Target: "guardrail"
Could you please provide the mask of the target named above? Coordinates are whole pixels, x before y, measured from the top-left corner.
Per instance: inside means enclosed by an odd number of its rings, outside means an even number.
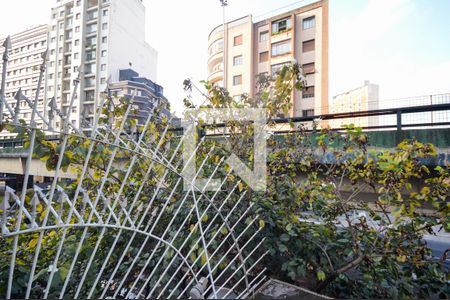
[[[277,124],[302,123],[314,122],[320,120],[324,121],[337,120],[342,120],[354,118],[366,117],[395,116],[396,120],[395,124],[369,126],[361,127],[363,130],[368,131],[384,129],[393,129],[399,131],[403,129],[409,129],[414,128],[427,129],[435,127],[439,128],[446,127],[450,127],[450,103],[444,103],[446,104],[441,104],[414,106],[363,111],[329,114],[302,117],[284,118],[278,118],[271,121]],[[408,114],[432,112],[438,112],[441,111],[448,112],[448,120],[443,122],[429,122],[407,123],[403,123],[403,116]],[[0,152],[9,153],[12,151],[6,149],[19,149],[23,147],[23,139],[7,139],[3,140],[0,140]],[[292,132],[294,130],[278,130],[273,133],[276,134],[284,134]],[[180,132],[184,131],[184,127],[172,127],[170,131]],[[221,123],[213,125],[215,128],[224,128],[227,124]],[[48,139],[57,141],[58,137],[53,136]],[[344,128],[340,127],[338,128],[329,128],[332,130],[341,130]],[[214,136],[218,134],[206,134],[209,136]],[[212,125],[203,125],[202,127],[207,127]],[[312,129],[305,131],[313,131]]]

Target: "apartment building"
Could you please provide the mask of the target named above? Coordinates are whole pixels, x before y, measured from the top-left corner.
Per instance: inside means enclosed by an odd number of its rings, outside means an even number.
[[[107,82],[119,81],[119,74],[121,69],[132,68],[143,76],[156,81],[157,59],[157,52],[145,42],[145,7],[141,0],[57,0],[56,6],[52,8],[49,37],[49,58],[46,87],[47,93],[46,102],[55,97],[57,105],[62,111],[66,111],[70,105],[72,94],[75,98],[75,103],[72,107],[70,121],[77,127],[83,124],[92,123],[100,94],[106,90]],[[74,91],[74,82],[80,70],[82,75],[78,88]],[[60,124],[52,124],[57,128]]]
[[[330,102],[330,107],[329,112],[332,114],[367,111],[379,109],[379,86],[366,80],[362,86],[335,96],[334,96]],[[329,121],[331,128],[340,128],[344,125],[353,124],[358,127],[379,126],[379,116],[372,116],[370,117],[359,117],[335,120]]]
[[[21,88],[23,95],[32,100],[36,99],[35,98],[38,80],[42,63],[42,54],[47,48],[48,25],[42,25],[30,28],[22,32],[10,36],[11,48],[8,54],[9,58],[7,69],[4,95],[6,100],[13,111],[19,111],[19,118],[29,121],[31,117],[32,108],[24,101],[20,101],[19,108],[16,107],[17,101],[14,97],[17,91]],[[37,108],[40,112],[44,112],[44,99],[46,98],[45,83],[45,78],[44,76],[39,95]],[[4,115],[11,119],[11,115],[5,105],[4,110]],[[0,134],[0,138],[7,138],[13,135],[4,132]],[[0,45],[1,56],[6,50]],[[42,121],[38,120],[36,125],[43,126]],[[0,75],[4,65],[0,64]],[[1,45],[3,45],[5,38],[1,38]]]
[[[208,63],[208,81],[226,87],[237,100],[244,93],[254,97],[256,90],[256,79],[259,73],[275,75],[285,64],[295,61],[302,65],[307,84],[302,91],[295,91],[293,97],[293,107],[289,116],[308,116],[328,113],[328,0],[322,0],[261,20],[254,20],[251,15],[218,26],[212,30],[209,36]]]
[[[157,109],[160,115],[165,115],[168,119],[170,116],[170,106],[169,102],[165,96],[163,87],[155,83],[151,80],[141,76],[135,71],[131,69],[126,69],[124,70],[120,70],[119,75],[119,81],[110,84],[109,88],[112,95],[119,97],[124,97],[128,99],[133,99],[133,104],[138,111],[136,115],[130,116],[137,119],[139,124],[144,124],[150,114],[154,115],[154,110]]]

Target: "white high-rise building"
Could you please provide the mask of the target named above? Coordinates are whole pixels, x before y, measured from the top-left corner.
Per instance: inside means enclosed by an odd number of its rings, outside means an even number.
[[[24,119],[27,123],[30,121],[32,109],[25,101],[20,101],[19,107],[16,107],[17,103],[15,96],[20,87],[24,96],[34,101],[37,90],[37,86],[42,62],[42,54],[47,48],[48,25],[40,25],[28,29],[22,32],[11,35],[10,39],[11,45],[8,55],[8,65],[7,65],[4,96],[9,106],[13,111],[13,113],[18,112],[18,119]],[[45,78],[44,76],[39,94],[37,110],[41,112],[44,112],[44,99],[46,98],[45,83]],[[4,131],[0,133],[0,138],[9,138],[16,135]],[[4,115],[12,120],[13,117],[5,105],[3,109]],[[0,55],[3,55],[5,50],[2,46],[6,38],[2,38],[0,44]],[[38,127],[43,127],[43,121],[39,119],[36,123]],[[0,74],[1,74],[4,62],[0,62]]]
[[[74,81],[78,75],[79,67],[81,67],[82,74],[79,86],[75,92],[75,103],[72,107],[70,120],[76,127],[81,126],[81,117],[92,122],[100,92],[105,91],[108,80],[112,82],[119,80],[119,70],[132,68],[143,76],[156,82],[157,58],[157,52],[145,42],[145,7],[141,0],[56,0],[57,4],[52,10],[48,44],[49,48],[49,59],[47,71],[46,92],[47,90],[46,104],[55,96],[57,105],[63,112],[68,109],[74,89]],[[52,124],[57,128],[59,124]]]

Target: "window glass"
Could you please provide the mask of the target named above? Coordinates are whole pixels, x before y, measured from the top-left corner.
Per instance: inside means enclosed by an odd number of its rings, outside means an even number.
[[[291,19],[292,18],[288,17],[274,22],[272,22],[272,33],[275,34],[288,30],[291,28]]]
[[[269,35],[268,31],[263,31],[265,32],[260,32],[260,36],[259,40],[260,42],[264,42],[268,40],[269,39]]]
[[[236,75],[238,76],[234,76],[233,79],[233,85],[238,85],[242,84],[242,75]]]
[[[242,65],[243,61],[243,56],[241,55],[237,56],[236,55],[233,59],[233,64],[234,66],[241,65]]]
[[[272,56],[283,55],[291,52],[290,40],[287,41],[281,42],[280,43],[272,44]]]
[[[313,16],[311,17],[310,17],[303,19],[303,30],[315,27],[315,17]]]

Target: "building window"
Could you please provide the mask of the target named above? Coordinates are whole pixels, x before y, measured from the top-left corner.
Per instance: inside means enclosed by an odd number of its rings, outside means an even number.
[[[102,64],[101,67],[101,71],[106,71],[106,64]]]
[[[285,41],[274,44],[272,44],[272,56],[284,55],[291,52],[291,45],[290,40],[286,41]]]
[[[96,52],[94,51],[87,51],[86,54],[86,60],[88,61],[97,59],[96,58]]]
[[[242,83],[242,75],[235,75],[237,76],[233,76],[233,85],[241,85]]]
[[[107,53],[107,51],[106,50],[102,50],[101,55],[102,57],[106,57]]]
[[[74,53],[74,59],[78,59],[79,58],[79,54],[78,53]]]
[[[259,53],[259,61],[260,63],[265,62],[267,62],[269,59],[269,52],[267,51],[265,52],[263,52]]]
[[[86,78],[85,81],[85,87],[93,87],[95,84],[95,80],[92,78]]]
[[[86,25],[88,26],[86,28],[87,34],[93,33],[97,31],[97,24],[95,23],[93,24]]]
[[[311,16],[313,17],[310,17],[303,19],[303,30],[309,29],[315,27],[315,16]]]
[[[305,75],[306,74],[311,74],[315,73],[315,63],[310,63],[306,64],[303,64],[302,68]]]
[[[88,47],[92,47],[96,46],[97,42],[97,38],[94,36],[95,37],[90,37],[86,39],[86,46]]]
[[[79,12],[78,14],[77,12],[76,17],[77,20],[81,18],[81,14]]]
[[[237,36],[235,36],[234,39],[234,46],[242,45],[243,41],[243,36],[241,35]]]
[[[101,84],[105,84],[106,82],[106,78],[101,78]]]
[[[269,40],[269,32],[267,31],[262,31],[264,32],[260,32],[259,41],[260,42],[264,42]]]
[[[271,68],[271,75],[273,78],[277,76],[280,71],[286,64],[287,63],[282,63],[280,64],[272,65]]]
[[[80,32],[80,26],[76,26],[75,31],[75,32],[79,33],[77,32]]]
[[[108,10],[103,10],[103,16],[108,16]]]
[[[315,50],[315,41],[313,38],[312,40],[304,41],[302,45],[302,49],[303,49],[302,51],[303,53],[313,51]]]
[[[94,91],[87,91],[85,94],[85,101],[92,102],[90,101],[94,101],[95,95]]]
[[[304,88],[303,87],[302,93],[302,97],[305,98],[311,98],[315,97],[315,90],[314,86],[309,86]]]
[[[85,66],[85,70],[84,70],[86,75],[93,74],[95,72],[96,68],[96,64],[86,64]]]
[[[272,22],[272,34],[275,34],[283,32],[289,30],[291,27],[291,18],[289,17],[276,21]]]
[[[108,24],[107,23],[103,23],[102,26],[102,30],[106,30],[108,28]]]
[[[105,43],[103,44],[107,43],[107,37],[102,37],[102,43]]]
[[[306,110],[303,110],[302,112],[302,116],[305,117],[310,117],[314,116],[314,109],[310,109]]]
[[[233,59],[233,65],[235,66],[242,65],[243,63],[243,56],[241,55],[237,55],[239,56],[235,56]]]

